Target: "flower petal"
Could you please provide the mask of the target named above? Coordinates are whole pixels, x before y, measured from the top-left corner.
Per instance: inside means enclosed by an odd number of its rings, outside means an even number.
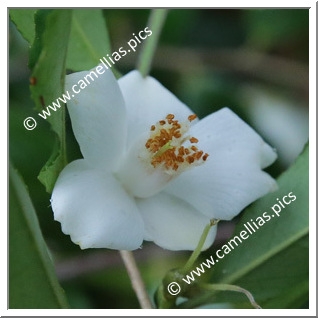
[[[271,164],[276,158],[276,153],[262,139],[257,133],[229,109],[224,108],[200,121],[190,129],[190,134],[199,139],[198,148],[203,150],[210,155],[205,163],[182,174],[168,185],[164,190],[185,200],[209,217],[225,220],[230,220],[249,204],[269,192],[275,190],[277,186],[275,180],[260,169]]]
[[[166,193],[160,193],[152,197],[145,199],[138,199],[137,204],[141,212],[145,225],[145,237],[149,240],[154,241],[157,245],[170,250],[194,250],[198,243],[205,227],[210,222],[209,218],[204,216],[186,202]],[[216,226],[213,226],[209,233],[204,245],[202,249],[207,249],[214,241],[216,233]]]
[[[79,245],[82,249],[89,248],[103,248],[132,250],[139,248],[143,241],[144,229],[144,225],[134,200],[128,196],[115,179],[109,174],[96,170],[90,168],[85,160],[77,160],[67,165],[59,177],[54,188],[51,201],[55,219],[61,223],[63,232],[70,235],[73,242]]]
[[[187,120],[187,117],[193,113],[188,107],[179,100],[169,91],[156,80],[152,77],[142,78],[141,74],[137,71],[133,71],[118,80],[119,85],[125,100],[128,117],[128,134],[127,138],[128,146],[132,144],[139,136],[141,134],[150,130],[151,125],[152,125],[163,119],[170,113],[174,114],[180,122]]]
[[[110,70],[106,70],[104,74],[98,75],[95,69],[88,71],[74,73],[66,76],[66,89],[71,92],[73,86],[77,92],[80,86],[84,87],[85,82],[84,77],[91,83],[84,88],[67,103],[68,110],[70,114],[73,130],[80,147],[83,157],[92,165],[102,167],[110,171],[113,167],[124,148],[126,137],[126,112],[123,98],[116,80],[114,76]],[[98,78],[93,74],[97,74]]]

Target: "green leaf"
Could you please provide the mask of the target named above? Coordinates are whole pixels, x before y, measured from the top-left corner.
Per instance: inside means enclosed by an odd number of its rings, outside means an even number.
[[[250,291],[258,303],[264,308],[294,308],[297,301],[302,305],[308,300],[309,260],[308,244],[309,218],[309,147],[307,146],[294,165],[278,178],[279,189],[275,192],[269,194],[257,201],[245,211],[243,216],[237,225],[234,235],[238,235],[243,230],[247,230],[243,225],[260,216],[266,211],[270,216],[275,215],[254,233],[236,247],[233,243],[235,248],[214,266],[211,279],[211,283],[224,283],[238,285]],[[213,301],[236,302],[243,302],[245,297],[238,295],[230,295],[230,293],[220,293],[215,297],[208,293],[190,301],[186,306],[198,306]],[[297,198],[282,210],[279,217],[273,213],[271,207],[291,191]]]
[[[47,247],[43,238],[35,211],[25,185],[15,169],[10,166],[9,191],[9,309],[44,309],[48,308],[53,309],[64,308],[68,307],[65,295],[57,280],[54,267],[48,253]]]
[[[89,70],[101,62],[98,60],[107,54],[111,54],[111,48],[109,35],[107,29],[103,15],[102,9],[74,9],[73,12],[71,32],[68,49],[66,65],[68,69],[75,71]]]
[[[30,53],[30,65],[35,84],[30,86],[31,94],[36,106],[36,109],[40,112],[62,95],[64,87],[66,53],[68,44],[71,26],[71,10],[38,10],[35,16],[36,26],[36,37]],[[52,156],[40,172],[39,179],[45,186],[47,191],[51,192],[55,183],[57,176],[66,164],[65,133],[65,109],[64,104],[60,102],[61,107],[55,112],[51,110],[51,116],[46,119],[51,125],[52,130],[57,134],[57,142]]]
[[[10,9],[9,12],[10,17],[13,22],[16,26],[19,31],[26,40],[31,44],[33,43],[35,35],[35,29],[34,16],[37,9]]]

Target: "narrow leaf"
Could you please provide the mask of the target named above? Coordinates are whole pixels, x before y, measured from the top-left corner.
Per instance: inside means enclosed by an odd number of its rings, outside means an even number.
[[[47,247],[43,238],[35,211],[25,185],[15,169],[10,166],[9,199],[9,308],[12,309],[43,309],[48,308],[53,309],[64,308],[68,307],[65,295],[57,280],[54,267],[48,253]]]

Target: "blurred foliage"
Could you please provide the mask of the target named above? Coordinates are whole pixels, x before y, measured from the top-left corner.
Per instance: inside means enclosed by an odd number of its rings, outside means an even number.
[[[245,95],[246,88],[262,88],[263,96],[276,95],[288,105],[293,104],[303,111],[300,116],[308,117],[308,89],[304,75],[308,75],[309,11],[304,9],[283,10],[263,9],[252,10],[232,9],[171,9],[163,29],[151,74],[201,117],[227,105],[258,131],[257,122],[253,121],[251,109],[255,105]],[[25,180],[38,217],[43,235],[54,259],[58,273],[68,268],[68,260],[77,259],[75,270],[85,268],[85,262],[95,251],[86,250],[82,251],[61,232],[60,224],[54,222],[49,202],[50,196],[36,177],[54,149],[55,135],[46,120],[40,120],[35,130],[27,131],[23,126],[23,120],[29,116],[37,117],[34,103],[30,97],[29,81],[32,74],[28,68],[29,48],[35,33],[31,23],[33,14],[30,8],[25,18],[18,9],[10,10],[11,20],[18,24],[24,39],[13,22],[9,23],[9,100],[9,148],[10,158]],[[108,32],[113,51],[131,38],[133,33],[143,29],[147,22],[150,9],[104,9],[101,17],[100,10],[83,10],[75,13],[82,21],[83,32],[74,30],[74,20],[71,29],[71,44],[67,61],[70,69],[77,69],[82,60],[85,49],[81,34],[86,34],[99,55],[109,45],[106,36]],[[115,264],[70,277],[64,276],[59,278],[72,308],[139,308],[123,265]],[[147,258],[139,262],[149,292],[153,295],[161,280],[169,269],[182,266],[189,253],[164,251],[150,243],[145,243],[145,248],[141,252],[148,251]],[[286,289],[284,296],[280,295],[266,304],[272,308],[306,308],[307,304],[305,274],[302,268],[305,283],[297,289]],[[308,243],[307,238],[303,238],[272,264],[276,268],[282,262],[288,267],[301,259],[300,246],[305,250]],[[73,135],[69,118],[66,113],[66,132],[67,156],[69,161],[82,157]],[[118,62],[117,68],[123,74],[134,68],[140,51],[138,50]],[[230,302],[245,307],[243,296],[239,299],[227,294],[212,308],[222,308],[231,306]],[[204,255],[211,255],[231,234],[221,223],[219,239]],[[288,168],[288,163],[278,160],[269,170],[272,175],[277,176]],[[255,52],[266,59],[258,61],[262,67],[246,69],[250,62],[257,60]],[[255,272],[254,279],[246,277],[238,283],[251,288],[258,276]],[[64,57],[65,45],[51,53],[56,55],[58,64]],[[280,122],[290,129],[297,130],[298,126],[290,123],[283,115]],[[274,80],[281,75],[294,74],[289,81]],[[112,259],[116,253],[103,250],[96,250]],[[295,151],[299,154],[305,142],[299,140]],[[96,14],[96,18],[88,24],[83,17]],[[273,201],[263,200],[258,209],[262,209]],[[67,30],[57,35],[59,40],[65,39]],[[270,236],[274,225],[269,223],[267,230]],[[274,144],[279,151],[282,140]],[[179,68],[175,67],[180,60],[184,62]],[[66,28],[67,18],[60,23]],[[276,219],[280,226],[285,226],[280,219]],[[82,49],[75,55],[77,45]],[[284,275],[284,268],[280,269],[279,275]],[[280,290],[278,285],[273,284],[273,289]],[[246,211],[244,218],[249,217],[250,211]],[[272,137],[262,134],[267,141]],[[272,122],[263,122],[270,128]],[[83,68],[91,66],[83,62]],[[253,244],[253,239],[245,243]],[[271,77],[265,72],[273,73]],[[215,58],[214,52],[219,52]]]
[[[248,10],[246,16],[246,28],[248,44],[262,50],[284,54],[285,56],[289,57],[289,51],[292,53],[290,57],[297,57],[301,59],[307,60],[309,52],[309,44],[308,37],[304,37],[303,35],[308,32],[309,20],[308,10],[281,9],[273,10]],[[303,46],[304,50],[293,50],[293,49],[301,46]],[[250,28],[251,24],[255,27]]]

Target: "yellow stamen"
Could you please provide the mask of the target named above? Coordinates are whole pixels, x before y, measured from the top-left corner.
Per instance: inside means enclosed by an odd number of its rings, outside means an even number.
[[[185,141],[190,141],[190,143],[198,143],[199,140],[186,134],[189,128],[188,123],[179,123],[173,114],[168,114],[164,120],[160,120],[156,125],[152,125],[150,129],[150,138],[146,141],[145,146],[151,155],[150,160],[151,165],[155,168],[158,166],[163,167],[168,171],[178,171],[179,174],[190,166],[193,166],[201,164],[207,160],[208,154],[204,154],[204,152],[193,145],[188,146],[184,146]],[[193,121],[196,117],[196,115],[190,115],[188,119],[189,122]]]

